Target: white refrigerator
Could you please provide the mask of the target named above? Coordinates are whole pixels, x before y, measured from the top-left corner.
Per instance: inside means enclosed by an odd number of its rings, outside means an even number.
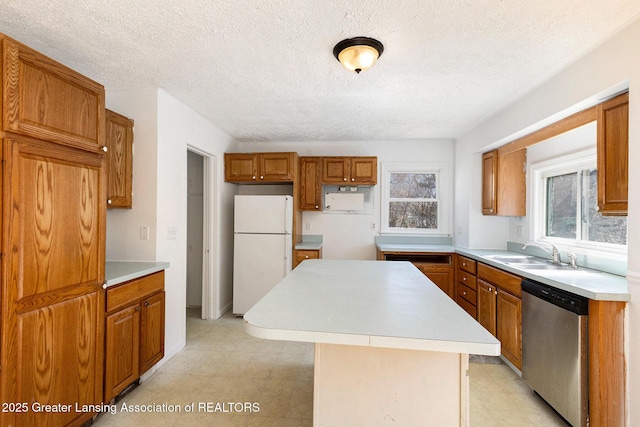
[[[234,206],[234,252],[233,275],[233,314],[243,315],[291,271],[292,263],[292,231],[293,211],[292,196],[262,196],[236,195]]]

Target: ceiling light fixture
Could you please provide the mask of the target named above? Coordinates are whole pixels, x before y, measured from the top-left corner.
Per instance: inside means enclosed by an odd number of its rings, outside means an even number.
[[[336,44],[333,50],[334,55],[339,62],[348,70],[358,73],[369,68],[374,65],[377,59],[382,55],[384,48],[381,42],[374,39],[366,37],[356,37],[343,40]]]

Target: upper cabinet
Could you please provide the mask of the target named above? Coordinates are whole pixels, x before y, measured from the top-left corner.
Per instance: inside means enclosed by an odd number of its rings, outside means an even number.
[[[2,92],[2,126],[4,130],[85,150],[96,152],[103,150],[104,142],[104,90],[103,86],[72,70],[5,36],[0,35],[0,42],[2,46],[2,73],[4,84]]]
[[[482,213],[486,215],[517,216],[526,216],[526,148],[521,149],[503,153],[497,150],[483,154],[482,171]]]
[[[293,182],[296,176],[298,157],[297,153],[293,152],[287,152],[283,153],[225,153],[225,181],[237,183],[266,183]]]
[[[300,160],[301,178],[300,193],[300,210],[322,210],[322,184],[321,180],[322,176],[322,158],[318,157],[301,157]]]
[[[628,193],[628,104],[629,100],[628,92],[601,104],[597,108],[597,156],[598,178],[598,207],[601,215],[627,215]]]
[[[322,182],[326,184],[343,184],[366,185],[373,185],[377,184],[377,157],[323,157],[323,166]]]
[[[133,120],[112,111],[106,109],[106,145],[108,149],[107,154],[107,176],[108,180],[107,201],[108,208],[132,208],[132,166],[133,144]]]

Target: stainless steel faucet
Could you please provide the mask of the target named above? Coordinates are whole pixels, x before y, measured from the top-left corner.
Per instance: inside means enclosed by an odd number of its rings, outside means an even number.
[[[552,257],[552,262],[555,264],[561,264],[560,254],[556,246],[551,243],[547,242],[526,242],[522,248],[524,251],[528,246],[532,246],[537,247],[543,250]],[[551,249],[543,245],[545,244],[550,245]]]

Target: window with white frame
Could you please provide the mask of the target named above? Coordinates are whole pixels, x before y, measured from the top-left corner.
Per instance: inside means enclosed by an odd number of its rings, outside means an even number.
[[[532,169],[534,178],[534,227],[535,239],[544,239],[561,245],[587,248],[616,252],[625,251],[627,242],[627,218],[622,216],[602,216],[597,209],[597,174],[595,149],[570,155],[533,165]]]
[[[382,163],[383,180],[382,185],[382,222],[381,232],[386,233],[439,234],[448,234],[449,192],[446,186],[448,169],[445,163],[420,162]]]

